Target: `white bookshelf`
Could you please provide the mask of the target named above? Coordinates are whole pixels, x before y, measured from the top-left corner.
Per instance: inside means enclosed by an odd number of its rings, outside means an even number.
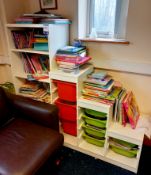
[[[130,171],[137,173],[138,163],[139,163],[139,159],[135,158],[129,158],[116,153],[111,150],[108,150],[106,155],[105,158],[106,156],[106,161],[107,161],[112,164],[119,166]]]
[[[47,52],[43,51],[36,51],[32,49],[16,49],[13,42],[11,35],[11,30],[17,29],[18,30],[22,30],[28,28],[45,28],[46,26],[41,24],[7,24],[9,47],[11,58],[12,73],[15,87],[17,95],[19,92],[19,88],[23,82],[27,79],[27,74],[23,71],[22,61],[20,60],[19,53],[29,53],[45,55],[49,55],[50,70],[49,74],[49,78],[44,80],[38,80],[41,82],[46,83],[50,85],[51,99],[51,103],[54,103],[58,96],[58,91],[56,83],[52,80],[66,81],[65,82],[75,83],[76,87],[76,96],[77,102],[76,106],[77,114],[77,136],[74,136],[64,133],[60,127],[60,131],[64,136],[64,146],[71,148],[99,159],[110,163],[115,165],[126,169],[136,173],[138,168],[142,147],[143,140],[144,136],[144,131],[135,129],[133,129],[128,125],[125,127],[118,123],[113,122],[112,118],[113,110],[113,105],[104,104],[84,99],[81,96],[81,91],[83,87],[83,82],[89,74],[93,71],[93,67],[90,63],[83,66],[78,70],[74,72],[70,73],[65,72],[57,69],[57,65],[54,59],[55,54],[58,49],[68,44],[68,25],[57,25],[51,24],[47,26],[49,32],[48,39],[49,50]],[[106,113],[107,118],[105,139],[105,143],[103,147],[96,146],[87,142],[82,136],[83,131],[82,126],[83,122],[82,115],[85,108],[91,109],[97,111]],[[109,138],[111,137],[116,138],[122,140],[138,145],[139,150],[138,151],[136,158],[129,158],[116,153],[111,150],[109,146]]]
[[[45,55],[49,55],[49,52],[45,51],[37,51],[33,49],[29,48],[27,49],[11,49],[12,52],[14,52],[18,53],[16,52],[21,53],[29,53],[38,54]]]
[[[107,135],[112,137],[124,140],[128,142],[130,142],[138,145],[142,144],[144,137],[144,131],[136,128],[137,129],[132,129],[130,125],[128,123],[125,127],[119,123],[113,122],[112,123],[108,129],[107,131]]]
[[[93,67],[91,64],[86,64],[84,65],[77,70],[73,72],[70,73],[62,71],[63,70],[56,70],[52,71],[51,75],[51,79],[57,79],[55,80],[65,81],[73,83],[78,83],[80,78],[85,75],[89,74],[91,71],[92,73]]]
[[[20,86],[29,78],[27,78],[29,74],[25,73],[22,60],[21,59],[20,54],[23,53],[36,54],[40,55],[44,55],[48,56],[49,62],[49,68],[50,72],[48,74],[48,78],[46,79],[40,79],[36,81],[38,82],[45,83],[49,84],[50,88],[50,94],[51,92],[51,82],[50,80],[51,70],[55,68],[52,66],[56,66],[54,58],[57,50],[64,46],[68,45],[69,39],[69,25],[67,24],[51,24],[47,25],[39,24],[6,24],[8,37],[7,38],[9,42],[10,61],[11,63],[12,72],[13,80],[16,92],[17,93],[19,93],[19,90]],[[29,29],[40,29],[44,31],[44,30],[48,32],[48,51],[42,51],[34,50],[33,48],[17,49],[15,46],[11,31],[15,30],[16,31],[21,30],[21,31],[25,30],[25,31]],[[50,97],[51,99],[51,94]]]
[[[89,65],[85,65],[85,67],[81,70],[75,74],[74,72],[70,73],[66,73],[61,71],[62,70],[55,70],[55,69],[52,71],[50,79],[52,79],[74,83],[76,84],[77,102],[77,136],[72,136],[68,134],[63,133],[64,135],[64,145],[68,147],[81,152],[85,154],[87,154],[96,158],[126,169],[136,173],[138,169],[139,162],[141,153],[144,134],[144,131],[135,129],[133,129],[128,125],[125,127],[118,123],[116,123],[112,120],[113,110],[113,106],[108,104],[105,104],[85,99],[83,99],[81,95],[81,91],[83,87],[83,81],[86,79],[87,75],[93,71],[93,66]],[[107,118],[106,127],[105,142],[103,147],[101,147],[88,143],[82,136],[83,132],[82,125],[84,122],[82,118],[82,115],[85,108],[91,109],[97,111],[106,113]],[[138,149],[136,158],[131,158],[124,156],[123,156],[112,151],[109,146],[109,138],[111,137],[116,138],[125,141],[138,145]],[[57,99],[57,95],[56,93],[55,99]],[[56,88],[54,83],[53,87],[54,86]]]
[[[22,73],[24,74],[19,73],[15,73],[14,77],[18,78],[27,79],[27,76],[30,74]],[[44,79],[41,79],[37,80],[38,82],[49,83],[50,83],[50,79],[48,78]]]
[[[136,129],[132,129],[128,123],[125,128],[124,126],[123,126],[119,123],[114,122],[112,119],[112,114],[113,106],[108,105],[106,104],[102,104],[97,102],[93,102],[89,100],[82,99],[82,98],[83,97],[79,98],[77,103],[78,107],[82,109],[86,108],[106,113],[107,115],[107,122],[106,127],[105,142],[104,147],[99,147],[88,143],[79,135],[79,140],[80,138],[79,145],[79,150],[84,150],[86,154],[92,155],[97,158],[105,161],[115,165],[131,171],[137,173],[142,147],[144,135],[144,131],[142,130]],[[123,156],[112,151],[109,146],[109,139],[110,137],[118,139],[132,143],[138,145],[138,149],[136,158],[131,158],[124,156]],[[81,127],[78,127],[79,133],[81,132]],[[79,121],[80,119],[79,126],[81,122],[81,117],[78,118]],[[81,113],[80,109],[78,109],[79,113],[79,117]]]

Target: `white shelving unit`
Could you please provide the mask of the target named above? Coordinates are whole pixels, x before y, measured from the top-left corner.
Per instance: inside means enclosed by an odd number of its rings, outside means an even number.
[[[92,72],[93,68],[93,67],[89,65],[85,65],[85,66],[82,70],[75,74],[73,73],[64,73],[60,70],[56,70],[52,71],[51,78],[52,79],[69,82],[74,83],[76,84],[77,96],[77,137],[64,133],[64,145],[70,148],[81,152],[87,154],[96,158],[110,163],[136,173],[138,169],[139,162],[141,153],[143,140],[144,136],[144,131],[136,129],[132,129],[129,124],[125,127],[118,123],[116,123],[112,120],[113,106],[92,101],[84,99],[81,96],[81,91],[83,87],[83,82],[86,78],[88,73]],[[82,136],[83,132],[82,125],[84,122],[81,117],[85,108],[90,109],[97,111],[106,113],[107,115],[106,131],[105,138],[105,143],[103,147],[96,146],[87,142]],[[112,151],[109,146],[109,139],[110,137],[118,139],[132,143],[138,145],[138,150],[136,158],[131,158],[124,156],[123,156]],[[57,94],[55,97],[58,98]]]
[[[30,74],[25,73],[23,66],[23,63],[20,57],[20,53],[25,53],[43,55],[47,55],[49,58],[49,67],[50,71],[47,79],[43,79],[37,80],[39,82],[46,83],[48,84],[50,88],[50,92],[51,92],[51,88],[50,73],[56,66],[55,65],[54,57],[58,49],[67,45],[68,45],[69,39],[69,25],[67,24],[51,24],[47,25],[39,24],[7,24],[6,27],[7,27],[7,31],[9,44],[9,49],[10,55],[11,61],[10,59],[11,64],[13,80],[15,88],[17,94],[19,94],[19,89],[20,87],[27,78],[27,76]],[[32,49],[33,48],[17,49],[15,46],[11,31],[15,30],[27,30],[30,29],[40,29],[46,32],[48,32],[48,51],[40,51]]]
[[[76,95],[77,103],[76,107],[77,115],[77,136],[73,136],[65,133],[64,134],[61,128],[60,130],[64,135],[64,145],[68,147],[86,154],[121,167],[136,173],[138,168],[142,147],[143,140],[144,136],[144,132],[136,129],[132,129],[128,124],[126,127],[112,121],[113,106],[92,101],[81,98],[81,91],[83,87],[83,82],[86,78],[93,70],[93,66],[90,64],[83,65],[80,69],[76,71],[71,73],[63,72],[62,70],[58,70],[56,63],[54,59],[55,54],[58,49],[68,44],[68,33],[69,25],[58,25],[51,24],[47,26],[49,33],[48,38],[49,52],[41,51],[36,51],[32,49],[16,49],[13,42],[11,34],[11,30],[23,30],[27,28],[40,28],[44,29],[46,26],[41,24],[7,24],[8,35],[9,43],[9,47],[11,58],[12,73],[15,87],[17,93],[19,93],[18,89],[22,85],[23,81],[27,79],[27,75],[24,71],[21,59],[20,58],[19,53],[31,53],[45,55],[49,56],[50,69],[49,78],[44,80],[38,80],[41,82],[47,83],[50,85],[51,99],[51,103],[54,103],[58,97],[58,93],[56,84],[53,80],[65,81],[66,82],[75,83],[76,87]],[[105,142],[103,147],[96,146],[87,142],[82,136],[83,132],[82,125],[84,122],[82,118],[83,110],[85,108],[97,111],[106,113],[107,119],[106,127]],[[138,145],[139,150],[138,151],[136,158],[129,158],[116,153],[111,150],[109,146],[109,141],[110,137],[118,139],[132,143]]]
[[[79,145],[79,151],[80,151],[93,156],[97,158],[126,169],[136,173],[138,169],[139,163],[142,147],[144,135],[144,131],[142,130],[136,129],[132,129],[129,124],[125,125],[127,126],[125,127],[118,123],[112,121],[112,113],[113,107],[109,105],[103,104],[96,102],[94,102],[80,98],[79,99],[77,104],[79,108],[86,108],[98,111],[107,113],[107,121],[106,130],[105,143],[104,147],[98,147],[94,145],[88,143],[83,139],[79,136],[80,138]],[[110,137],[118,139],[132,143],[138,145],[138,150],[136,158],[130,158],[116,153],[111,150],[109,146],[109,139]]]

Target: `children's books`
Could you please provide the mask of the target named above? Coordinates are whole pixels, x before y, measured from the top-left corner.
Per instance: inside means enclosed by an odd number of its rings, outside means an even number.
[[[106,77],[107,76],[107,72],[105,71],[98,71],[100,72],[95,72],[89,75],[89,77],[94,78],[98,79],[96,78],[101,79],[102,79]]]
[[[123,105],[125,110],[130,123],[132,128],[134,129],[136,126],[138,120],[140,116],[140,112],[137,104],[133,93],[131,92],[133,91],[129,91],[127,94],[127,95],[124,100]]]

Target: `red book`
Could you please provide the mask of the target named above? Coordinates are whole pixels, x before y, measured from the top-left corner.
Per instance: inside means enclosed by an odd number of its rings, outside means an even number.
[[[74,64],[79,65],[83,64],[87,62],[92,58],[90,57],[74,57],[76,58],[65,56],[56,56],[56,60],[58,64],[60,63],[64,64],[62,63],[70,63]]]

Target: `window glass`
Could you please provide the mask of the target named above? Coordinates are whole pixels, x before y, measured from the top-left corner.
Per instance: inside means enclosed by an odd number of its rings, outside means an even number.
[[[89,29],[88,33],[90,34],[92,30],[92,28],[96,30],[97,34],[98,37],[113,38],[123,38],[125,35],[125,31],[127,18],[128,4],[129,0],[89,0],[88,11],[88,23],[87,23],[89,27],[87,28]]]

